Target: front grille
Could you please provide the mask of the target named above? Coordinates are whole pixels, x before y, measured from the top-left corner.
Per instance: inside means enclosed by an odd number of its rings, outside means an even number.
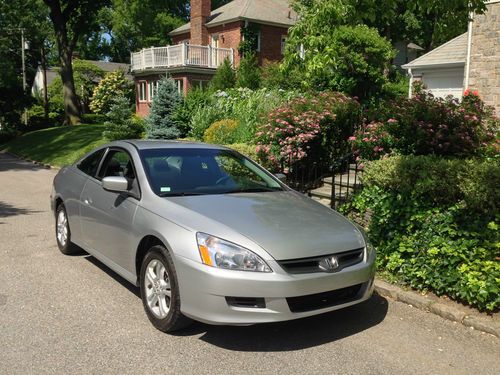
[[[363,284],[360,284],[352,286],[327,292],[310,295],[286,298],[290,311],[295,313],[311,311],[343,304],[356,300]]]
[[[331,271],[337,272],[345,268],[359,263],[363,260],[364,248],[360,248],[354,250],[343,252],[341,253],[316,257],[287,260],[280,261],[278,262],[283,269],[289,273],[294,274],[299,274],[321,272],[327,272],[320,268],[320,262],[325,259],[333,256],[337,257],[338,263],[338,267]]]
[[[264,298],[257,298],[237,297],[225,297],[228,304],[229,305],[234,307],[245,308],[264,308],[266,307],[265,300]]]

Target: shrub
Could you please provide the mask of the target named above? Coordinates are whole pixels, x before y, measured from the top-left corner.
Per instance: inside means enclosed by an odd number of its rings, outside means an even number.
[[[207,128],[216,121],[229,118],[236,120],[239,125],[235,141],[241,143],[255,143],[255,136],[256,130],[265,120],[269,112],[296,95],[295,92],[280,90],[269,90],[265,89],[253,90],[239,88],[225,91],[221,91],[211,94],[210,105],[201,106],[192,114],[190,135],[196,139],[201,140]]]
[[[107,120],[107,116],[106,115],[98,114],[84,114],[80,117],[82,118],[82,123],[87,124],[101,124],[105,122]]]
[[[290,166],[307,158],[312,159],[317,162],[324,161],[330,163],[334,158],[342,155],[347,152],[347,138],[353,131],[360,121],[360,107],[358,102],[340,93],[325,93],[311,97],[298,97],[271,112],[268,117],[268,122],[262,126],[257,134],[258,154],[261,161],[268,166],[277,168],[283,164]]]
[[[210,87],[213,91],[222,90],[226,90],[234,87],[236,82],[236,76],[229,59],[225,59],[223,63],[219,66],[214,76],[210,82]]]
[[[241,60],[237,72],[236,86],[243,88],[248,88],[252,90],[258,89],[260,85],[260,69],[257,57],[254,53],[247,53]]]
[[[132,116],[132,110],[130,101],[126,98],[124,96],[115,98],[110,110],[106,115],[109,120],[105,123],[106,129],[103,133],[103,137],[110,141],[128,139],[133,139],[140,138],[144,129],[140,119]]]
[[[390,273],[393,277],[419,290],[429,290],[472,305],[482,310],[492,311],[500,307],[498,280],[500,276],[500,264],[497,260],[499,239],[498,224],[498,204],[500,193],[496,183],[500,176],[500,161],[476,159],[464,160],[454,159],[448,160],[435,156],[398,156],[370,162],[366,165],[363,177],[364,188],[344,210],[354,217],[369,216],[368,228],[370,237],[377,249],[380,269]]]
[[[191,130],[191,123],[194,112],[195,113],[206,107],[213,105],[214,98],[212,94],[209,90],[204,90],[197,88],[188,91],[182,102],[175,110],[172,115],[172,117],[176,124],[181,134],[181,137],[185,137]]]
[[[471,94],[465,96],[462,102],[450,97],[445,99],[435,98],[430,94],[420,89],[415,97],[411,99],[401,100],[387,104],[389,108],[379,116],[384,117],[379,121],[375,121],[358,130],[351,140],[354,151],[363,159],[373,160],[390,153],[424,155],[433,154],[447,156],[460,156],[464,157],[483,153],[484,148],[493,142],[495,137],[493,131],[499,127],[499,122],[492,114],[492,109],[484,105],[478,96]]]
[[[462,200],[467,205],[467,209],[476,212],[496,212],[500,198],[500,190],[497,183],[500,179],[500,160],[496,159],[446,159],[436,156],[395,156],[367,163],[363,175],[363,183],[367,186],[376,186],[384,190],[407,196],[432,205],[450,205]]]
[[[182,102],[181,96],[178,92],[175,82],[172,78],[166,77],[159,81],[158,85],[158,89],[151,106],[149,115],[146,117],[145,122],[146,131],[148,139],[174,139],[179,138],[180,132],[174,119],[173,115]]]
[[[133,83],[126,78],[124,72],[119,70],[105,74],[105,76],[94,89],[90,105],[90,109],[95,113],[100,114],[106,114],[114,103],[115,97],[122,96],[130,100],[133,98]]]
[[[236,134],[238,128],[238,124],[235,120],[228,119],[214,122],[205,132],[204,135],[203,140],[208,143],[221,144],[230,144],[234,142]]]
[[[228,147],[255,161],[257,160],[257,156],[256,149],[255,145],[248,144],[242,143],[239,143],[235,144],[231,144],[226,146]]]

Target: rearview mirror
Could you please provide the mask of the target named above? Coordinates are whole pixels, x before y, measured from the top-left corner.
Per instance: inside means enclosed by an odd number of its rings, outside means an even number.
[[[286,179],[287,179],[286,175],[282,173],[276,173],[275,176],[280,182],[285,183],[286,183]]]
[[[127,180],[125,177],[117,176],[110,176],[102,179],[102,187],[106,190],[116,192],[128,192],[128,185],[129,185]]]

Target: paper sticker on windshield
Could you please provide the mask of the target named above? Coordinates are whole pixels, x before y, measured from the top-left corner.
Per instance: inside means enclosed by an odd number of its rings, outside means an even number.
[[[170,192],[171,190],[171,188],[169,187],[161,187],[161,189],[160,189],[162,193],[165,192]]]

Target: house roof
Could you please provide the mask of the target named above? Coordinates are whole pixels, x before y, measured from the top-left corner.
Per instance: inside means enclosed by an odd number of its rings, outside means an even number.
[[[296,23],[298,16],[296,12],[291,8],[289,0],[234,0],[212,11],[210,16],[205,26],[209,27],[240,20],[247,20],[267,24],[278,25],[288,27],[292,26]],[[185,33],[190,31],[190,22],[170,32],[170,35],[176,35]]]
[[[409,69],[443,65],[449,66],[452,65],[458,65],[465,64],[467,51],[467,32],[466,32],[429,52],[401,67],[405,69]]]
[[[133,81],[133,77],[130,74],[130,64],[101,61],[84,60],[96,66],[101,69],[105,72],[112,72],[118,70],[122,70],[125,74],[126,78]],[[55,78],[59,76],[59,67],[48,67],[46,71],[47,77],[47,84],[48,86],[53,82]],[[40,73],[41,75],[41,69],[39,66]]]

